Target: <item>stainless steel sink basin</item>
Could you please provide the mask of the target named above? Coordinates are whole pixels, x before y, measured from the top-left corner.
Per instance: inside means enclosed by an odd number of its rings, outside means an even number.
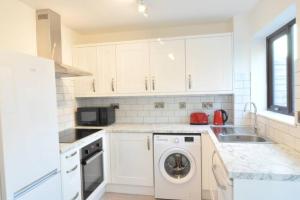
[[[269,142],[268,140],[262,137],[255,135],[222,135],[222,134],[218,136],[218,138],[220,142],[229,143],[264,143]]]

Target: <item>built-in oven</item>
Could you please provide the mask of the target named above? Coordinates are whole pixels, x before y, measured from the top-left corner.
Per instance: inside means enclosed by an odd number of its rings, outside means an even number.
[[[103,140],[102,138],[86,146],[81,149],[81,158],[82,180],[82,189],[83,199],[87,199],[101,184],[104,180],[104,171],[103,166],[104,168],[103,157]]]

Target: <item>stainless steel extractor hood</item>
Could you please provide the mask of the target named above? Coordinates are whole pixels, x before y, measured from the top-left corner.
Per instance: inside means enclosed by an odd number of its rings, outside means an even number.
[[[72,66],[62,64],[62,53],[61,30],[61,20],[60,15],[49,9],[43,9],[41,10],[37,10],[37,24],[36,22],[37,30],[37,46],[38,56],[54,60],[55,64],[56,76],[59,77],[70,77],[85,76],[89,76],[93,74],[81,70]]]

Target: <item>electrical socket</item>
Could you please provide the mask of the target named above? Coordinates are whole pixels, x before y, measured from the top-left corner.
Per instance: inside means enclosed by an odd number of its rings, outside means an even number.
[[[213,102],[203,102],[202,104],[202,108],[205,109],[212,109],[213,107]]]
[[[155,109],[163,109],[165,107],[165,103],[163,102],[155,102],[154,105]]]
[[[179,102],[179,109],[185,109],[186,107],[186,102]]]
[[[109,105],[111,106],[111,107],[115,109],[119,109],[119,103],[114,103]]]

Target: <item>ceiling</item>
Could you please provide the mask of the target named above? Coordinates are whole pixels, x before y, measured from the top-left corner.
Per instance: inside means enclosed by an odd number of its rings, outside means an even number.
[[[36,9],[49,8],[59,13],[62,17],[62,19],[66,25],[73,29],[82,33],[94,33],[100,31],[106,32],[133,29],[151,28],[165,26],[178,26],[189,25],[198,23],[217,22],[229,20],[233,16],[250,10],[259,0],[144,0],[148,8],[149,17],[147,19],[137,11],[137,0],[19,0],[25,3]]]

